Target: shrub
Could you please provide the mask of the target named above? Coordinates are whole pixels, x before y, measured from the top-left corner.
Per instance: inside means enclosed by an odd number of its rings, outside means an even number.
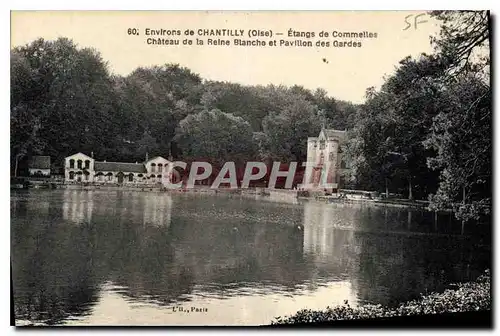
[[[479,277],[476,281],[459,284],[452,284],[458,287],[457,289],[449,289],[441,293],[434,293],[423,296],[419,299],[403,303],[395,308],[379,305],[366,304],[356,308],[352,308],[347,301],[342,305],[334,307],[328,307],[323,311],[315,311],[307,309],[300,310],[294,315],[287,317],[277,317],[272,321],[271,325],[322,322],[340,320],[366,319],[416,315],[449,313],[473,311],[486,310],[491,310],[491,288],[490,273],[488,269],[484,274]]]

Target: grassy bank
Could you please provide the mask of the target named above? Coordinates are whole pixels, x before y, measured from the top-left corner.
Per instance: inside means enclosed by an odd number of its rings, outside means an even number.
[[[449,289],[441,293],[434,293],[423,296],[419,299],[403,303],[396,307],[388,307],[380,305],[364,305],[357,308],[350,307],[348,303],[333,308],[329,307],[322,311],[315,311],[306,309],[299,311],[294,315],[286,317],[278,317],[270,324],[274,325],[316,323],[332,321],[397,317],[413,316],[431,314],[440,314],[491,310],[491,287],[490,272],[487,271],[473,282],[463,283],[455,285],[456,289]]]

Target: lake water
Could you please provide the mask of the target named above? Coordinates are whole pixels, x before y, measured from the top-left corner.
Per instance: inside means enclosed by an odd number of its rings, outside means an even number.
[[[436,223],[433,214],[420,211],[360,204],[327,204],[311,201],[285,203],[259,200],[246,196],[120,192],[72,190],[29,190],[11,192],[11,258],[16,321],[64,325],[255,325],[268,324],[277,316],[290,315],[303,308],[322,309],[348,301],[351,306],[367,303],[392,305],[418,297],[422,293],[444,290],[449,283],[473,279],[490,266],[490,226],[467,228],[462,236],[460,226],[443,216]]]

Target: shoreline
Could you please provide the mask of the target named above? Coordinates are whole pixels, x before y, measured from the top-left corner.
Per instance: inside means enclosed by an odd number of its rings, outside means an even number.
[[[422,318],[435,317],[439,320],[440,314],[481,312],[486,313],[491,311],[491,271],[487,270],[475,280],[467,282],[450,284],[449,287],[457,287],[452,289],[447,289],[443,292],[424,295],[417,299],[401,303],[396,307],[368,304],[353,308],[346,301],[343,305],[328,307],[324,310],[318,310],[302,309],[292,316],[278,317],[271,321],[271,326],[302,325],[311,325],[348,321],[362,325],[365,322],[370,321],[374,322],[378,320],[383,321],[385,325],[391,326],[391,318],[394,322],[399,318]],[[434,324],[420,325],[420,327],[430,327]]]
[[[20,179],[24,179],[25,183],[11,183],[10,190],[25,190],[36,189],[55,190],[59,189],[82,190],[132,191],[143,192],[153,192],[178,193],[183,194],[188,193],[197,194],[201,193],[206,194],[223,194],[252,195],[264,197],[277,196],[284,199],[297,201],[302,200],[313,200],[329,204],[367,204],[379,206],[385,206],[426,210],[429,201],[412,201],[405,199],[371,199],[355,197],[343,198],[339,197],[339,193],[335,196],[329,195],[324,195],[321,190],[274,189],[262,187],[255,187],[242,189],[222,188],[213,189],[206,186],[200,186],[192,188],[167,189],[161,185],[114,184],[76,183],[67,184],[61,181],[39,180],[35,180],[24,178]]]

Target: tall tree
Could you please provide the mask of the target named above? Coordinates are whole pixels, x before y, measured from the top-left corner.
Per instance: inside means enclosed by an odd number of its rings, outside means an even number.
[[[278,112],[272,112],[263,119],[263,130],[265,137],[262,142],[261,152],[263,155],[263,159],[279,160],[283,162],[294,161],[305,161],[307,154],[307,143],[305,139],[310,136],[317,136],[321,128],[320,120],[317,107],[309,102],[300,97],[290,96],[288,105]]]
[[[114,116],[115,104],[111,81],[106,64],[95,50],[87,48],[80,49],[69,39],[61,38],[55,41],[36,40],[30,44],[16,48],[11,51],[12,67],[11,81],[12,85],[11,96],[11,122],[13,155],[44,153],[53,157],[54,161],[59,162],[64,156],[79,151],[90,151],[101,148],[111,139],[110,129]]]
[[[256,150],[253,140],[253,133],[250,124],[243,119],[216,109],[210,111],[204,110],[195,114],[191,114],[181,121],[177,130],[175,140],[182,152],[182,156],[185,160],[190,161],[202,160],[218,165],[222,165],[228,161],[234,161],[239,163],[256,158]]]
[[[441,27],[439,35],[432,38],[431,40],[434,45],[436,52],[442,56],[448,62],[450,73],[456,75],[456,73],[471,71],[471,70],[476,72],[484,70],[489,72],[490,56],[490,40],[491,22],[489,11],[431,11],[431,16],[435,18],[441,23]]]

